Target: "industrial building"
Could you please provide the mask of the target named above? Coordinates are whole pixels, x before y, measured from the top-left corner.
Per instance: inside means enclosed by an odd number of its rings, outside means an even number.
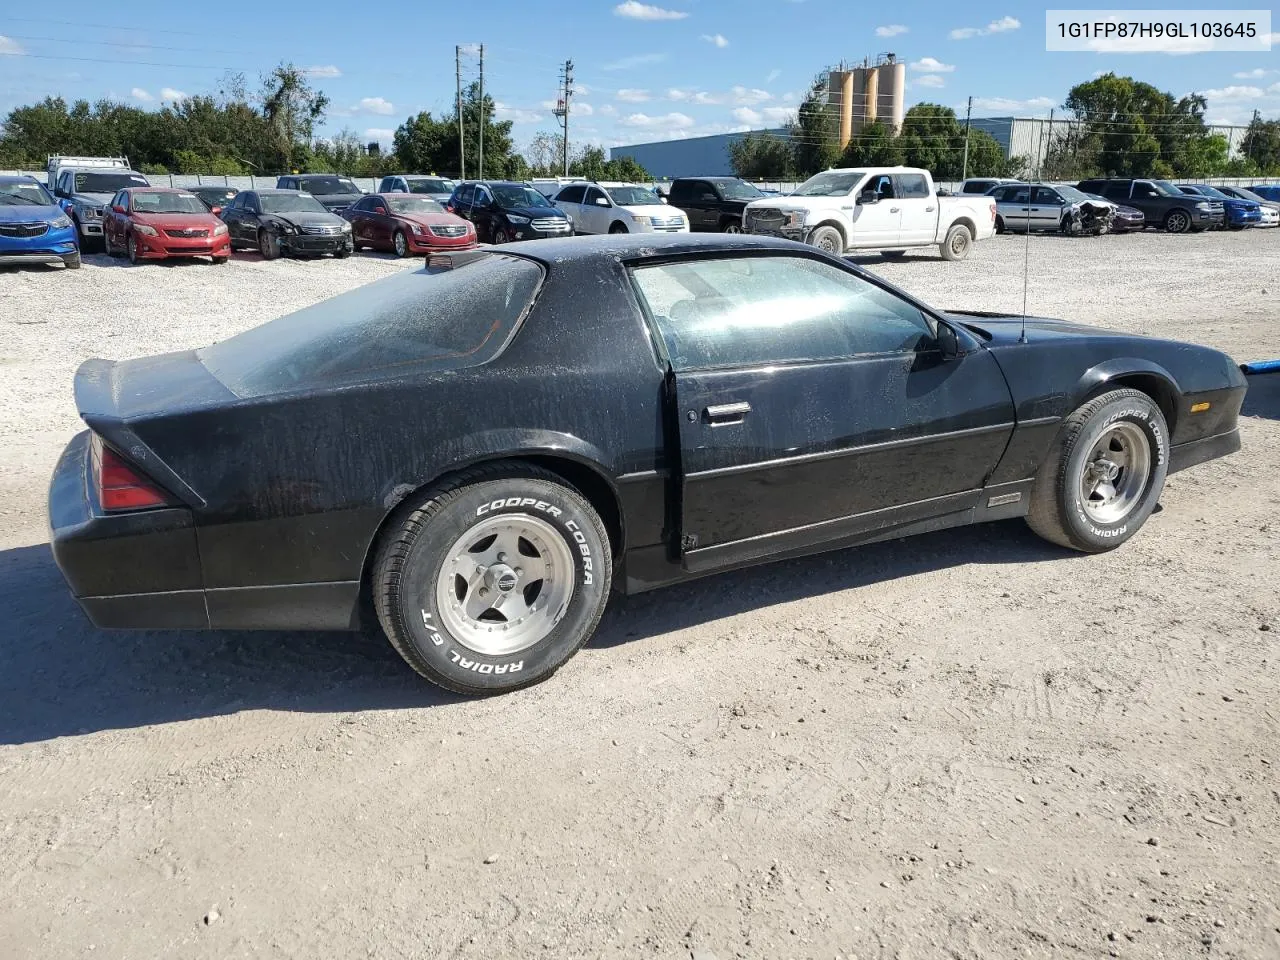
[[[612,147],[610,158],[631,157],[656,179],[662,180],[688,176],[732,176],[733,171],[729,153],[730,145],[743,138],[747,133],[731,133]],[[751,132],[757,134],[787,135],[786,129],[771,129]]]

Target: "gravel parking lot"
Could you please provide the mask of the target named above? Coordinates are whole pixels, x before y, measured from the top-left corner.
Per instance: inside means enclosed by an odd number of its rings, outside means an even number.
[[[201,345],[418,262],[362,255],[343,261],[273,261],[238,254],[226,268],[191,262],[136,267],[90,255],[81,271],[0,269],[0,613],[0,957],[797,957],[920,958],[1280,956],[1280,723],[1278,719],[1280,376],[1255,379],[1245,406],[1242,453],[1174,476],[1144,533],[1115,553],[1087,558],[1046,546],[1019,521],[942,533],[775,565],[612,603],[595,641],[547,684],[490,701],[453,699],[420,682],[385,644],[349,634],[107,633],[89,628],[68,594],[45,545],[44,493],[57,453],[79,426],[70,391],[74,369],[87,356],[122,358]],[[1280,357],[1280,230],[1196,236],[995,237],[958,265],[924,254],[859,261],[940,307],[1020,311],[1026,257],[1028,312],[1211,344],[1242,360]]]

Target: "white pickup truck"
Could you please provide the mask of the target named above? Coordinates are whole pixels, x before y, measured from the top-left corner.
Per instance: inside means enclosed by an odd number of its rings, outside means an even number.
[[[743,212],[743,230],[747,233],[774,235],[799,240],[835,254],[863,251],[882,251],[885,256],[902,256],[908,249],[938,246],[944,260],[964,260],[975,242],[994,235],[996,211],[994,200],[985,196],[939,197],[928,170],[900,166],[863,169],[831,169],[813,176],[789,195],[751,201]]]

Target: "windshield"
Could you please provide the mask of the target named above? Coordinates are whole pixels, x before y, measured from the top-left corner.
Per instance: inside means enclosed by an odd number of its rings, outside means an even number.
[[[1090,199],[1102,199],[1100,198],[1093,198],[1074,187],[1066,185],[1062,185],[1053,187],[1063,198],[1067,203],[1075,203],[1084,202]]]
[[[147,180],[140,175],[134,174],[106,173],[75,173],[75,192],[112,194],[122,189],[133,187],[145,187],[149,185]]]
[[[306,192],[314,195],[357,194],[361,192],[354,182],[346,178],[337,177],[327,178],[305,178],[300,181],[300,188]]]
[[[209,209],[192,193],[164,192],[162,193],[137,193],[132,195],[132,211],[139,213],[168,214],[207,214]]]
[[[55,201],[40,183],[30,182],[0,183],[0,205],[27,205],[48,206],[55,205]]]
[[[724,198],[731,200],[746,200],[757,199],[766,195],[752,185],[742,181],[723,181],[718,184]]]
[[[386,202],[391,211],[396,213],[417,214],[423,214],[444,213],[443,207],[433,200],[425,197],[400,196],[386,196]]]
[[[405,271],[295,312],[198,351],[196,356],[214,376],[241,398],[279,391],[319,388],[448,370],[481,364],[496,355],[532,302],[541,281],[542,269],[524,258],[493,254],[458,268]]]
[[[1159,193],[1164,196],[1175,197],[1181,197],[1185,195],[1172,183],[1166,180],[1154,180],[1150,181]]]
[[[259,196],[263,212],[270,213],[307,212],[324,213],[328,212],[324,206],[312,196],[305,194],[260,194]]]
[[[865,176],[865,171],[835,172],[828,171],[814,176],[802,184],[790,195],[802,197],[827,197],[846,196]]]
[[[1275,201],[1270,201],[1253,191],[1238,187],[1232,188],[1234,196],[1239,198],[1265,204],[1273,204]]]
[[[199,188],[191,191],[204,199],[211,201],[232,199],[238,192],[235,188],[220,188]]]
[[[410,179],[406,181],[410,193],[425,193],[444,194],[451,193],[455,187],[454,183],[448,180],[430,178],[432,179]]]
[[[606,188],[606,192],[616,205],[624,206],[663,205],[662,200],[650,189],[637,186],[618,187]]]
[[[1196,190],[1202,195],[1222,200],[1233,199],[1214,187],[1205,185],[1196,185]]]
[[[498,205],[505,208],[520,207],[552,207],[550,201],[543,195],[533,188],[508,185],[495,185],[491,188]]]

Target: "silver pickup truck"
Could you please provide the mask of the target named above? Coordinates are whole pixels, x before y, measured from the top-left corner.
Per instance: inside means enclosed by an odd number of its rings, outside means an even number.
[[[48,160],[48,186],[75,224],[82,250],[87,252],[90,246],[101,242],[103,238],[102,218],[104,208],[118,190],[130,187],[146,187],[151,185],[144,175],[131,170],[127,158],[50,156]]]

